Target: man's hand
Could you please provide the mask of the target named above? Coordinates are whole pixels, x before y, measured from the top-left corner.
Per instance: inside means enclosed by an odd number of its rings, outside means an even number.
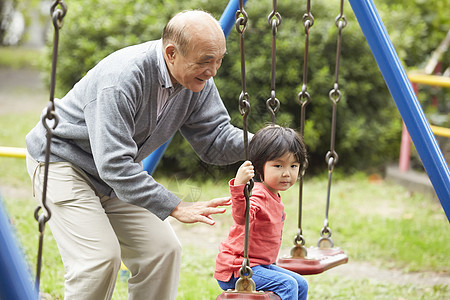
[[[201,202],[185,202],[181,201],[178,206],[174,209],[170,215],[179,221],[185,223],[193,223],[200,222],[211,225],[215,225],[215,221],[209,215],[216,214],[222,214],[227,210],[224,208],[220,208],[217,206],[230,205],[231,201],[229,197],[223,197],[221,198],[216,198],[209,201]]]
[[[245,184],[252,178],[253,178],[255,174],[254,172],[254,168],[251,162],[249,161],[245,161],[239,168],[237,172],[236,177],[234,183],[234,185],[238,185]]]

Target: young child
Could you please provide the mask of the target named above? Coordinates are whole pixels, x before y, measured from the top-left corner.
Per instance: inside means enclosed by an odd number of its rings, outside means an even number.
[[[229,182],[232,204],[233,224],[229,232],[228,238],[220,244],[214,276],[223,290],[234,289],[244,257],[245,227],[245,205],[244,188],[246,183],[254,177],[255,182],[250,199],[249,224],[249,260],[253,273],[252,277],[258,291],[272,291],[283,299],[307,299],[308,285],[305,279],[298,274],[275,265],[280,247],[285,216],[284,207],[278,192],[288,190],[297,180],[299,173],[306,164],[306,151],[304,143],[300,137],[294,130],[274,125],[270,125],[256,132],[249,145],[250,160],[243,163],[238,170],[235,178]]]

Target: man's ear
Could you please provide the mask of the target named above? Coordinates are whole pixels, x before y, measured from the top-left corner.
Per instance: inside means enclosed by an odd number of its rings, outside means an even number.
[[[167,58],[170,63],[173,63],[173,61],[175,58],[176,53],[176,49],[174,45],[172,44],[167,44],[164,50]]]

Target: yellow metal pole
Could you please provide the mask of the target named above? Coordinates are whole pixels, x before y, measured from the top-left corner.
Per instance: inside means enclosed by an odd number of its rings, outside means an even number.
[[[433,86],[437,86],[450,88],[450,77],[439,76],[435,75],[429,75],[411,72],[408,75],[409,80],[413,83],[423,84]],[[433,125],[430,125],[432,131],[436,136],[450,137],[450,129]]]
[[[26,148],[10,147],[1,147],[0,145],[0,157],[5,157],[22,158],[26,158]]]
[[[408,76],[409,80],[414,83],[424,84],[433,86],[450,87],[450,77],[439,76],[435,75],[430,75],[415,73],[409,73]]]
[[[433,125],[430,125],[430,127],[433,133],[436,135],[445,137],[450,138],[450,128],[446,128]]]

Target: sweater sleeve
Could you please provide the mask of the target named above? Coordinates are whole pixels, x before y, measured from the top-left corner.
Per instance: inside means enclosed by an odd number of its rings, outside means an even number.
[[[168,217],[174,208],[179,204],[181,200],[158,183],[146,172],[142,168],[135,160],[139,148],[132,137],[135,130],[134,119],[134,104],[124,94],[115,88],[109,87],[101,90],[94,101],[89,102],[84,109],[85,118],[88,129],[92,153],[100,178],[113,189],[115,193],[121,200],[147,209],[163,220]]]
[[[181,134],[187,139],[199,157],[205,162],[220,165],[233,163],[244,159],[243,131],[230,124],[230,118],[217,89],[212,79],[210,79],[207,84],[192,113],[180,130]],[[248,138],[251,138],[251,133]]]
[[[245,215],[246,201],[244,193],[245,184],[238,185],[234,185],[234,178],[229,183],[230,191],[232,202],[232,215],[234,220],[236,224],[241,225],[245,225]],[[256,204],[254,200],[253,202],[251,198],[258,197],[257,195],[251,195],[250,200],[249,223],[250,222],[255,219],[257,213],[260,208]]]

